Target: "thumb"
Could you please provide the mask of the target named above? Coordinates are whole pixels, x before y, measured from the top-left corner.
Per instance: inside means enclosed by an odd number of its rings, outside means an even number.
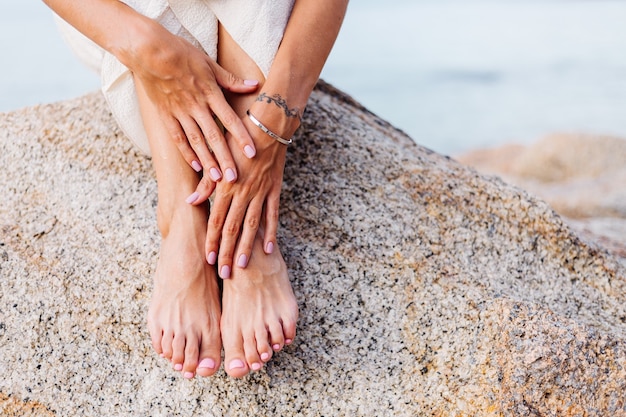
[[[258,80],[243,79],[226,70],[216,63],[212,64],[217,83],[225,90],[237,93],[249,93],[254,91],[258,88],[259,84]]]

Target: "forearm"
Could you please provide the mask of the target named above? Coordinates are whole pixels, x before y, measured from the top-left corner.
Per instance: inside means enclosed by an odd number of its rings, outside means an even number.
[[[43,0],[51,9],[63,19],[101,47],[118,58],[125,65],[132,70],[141,60],[140,55],[144,55],[150,48],[152,53],[158,53],[158,36],[168,36],[168,32],[157,23],[135,11],[135,10],[118,0],[82,0],[78,1],[66,0]]]
[[[297,128],[308,99],[317,81],[338,34],[346,11],[348,0],[296,0],[292,13],[276,56],[260,95],[259,100],[251,109],[268,127],[289,138]],[[285,113],[276,112],[279,108]],[[277,105],[265,106],[272,103]]]

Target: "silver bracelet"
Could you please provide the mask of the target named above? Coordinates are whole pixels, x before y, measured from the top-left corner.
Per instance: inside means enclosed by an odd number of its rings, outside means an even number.
[[[251,121],[265,133],[269,136],[281,143],[285,145],[289,145],[293,143],[292,138],[288,139],[283,138],[276,134],[270,130],[251,114],[249,110],[246,111],[247,115]]]

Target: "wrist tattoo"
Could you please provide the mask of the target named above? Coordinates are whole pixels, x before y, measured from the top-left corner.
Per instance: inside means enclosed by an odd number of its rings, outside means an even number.
[[[296,107],[290,109],[285,99],[279,94],[274,94],[273,96],[269,96],[263,91],[256,99],[257,102],[265,102],[268,104],[274,103],[278,107],[283,110],[287,117],[302,119],[301,111]]]

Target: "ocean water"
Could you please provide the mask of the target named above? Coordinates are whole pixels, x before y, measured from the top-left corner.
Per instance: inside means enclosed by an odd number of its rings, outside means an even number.
[[[626,136],[626,3],[618,0],[490,0],[390,0],[385,2],[369,0],[352,0],[344,26],[321,77],[348,93],[374,112],[408,133],[419,143],[443,153],[454,154],[468,149],[510,142],[528,143],[552,132],[582,132]],[[82,67],[63,43],[45,6],[40,0],[1,0],[0,5],[0,50],[2,54],[0,85],[0,112],[74,97],[98,89],[98,77]]]

